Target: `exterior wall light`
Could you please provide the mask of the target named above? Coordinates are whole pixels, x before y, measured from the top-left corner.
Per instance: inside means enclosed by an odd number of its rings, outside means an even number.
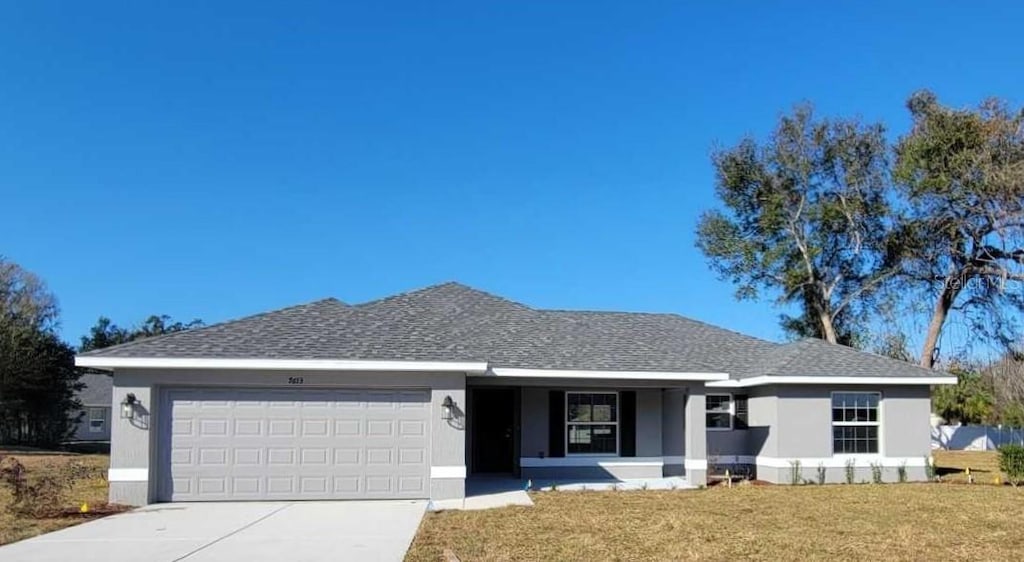
[[[452,420],[454,416],[454,412],[456,404],[450,395],[446,395],[441,405],[442,411],[442,420]]]
[[[135,416],[136,405],[140,404],[134,393],[128,393],[125,398],[121,403],[121,418],[126,419],[133,419]]]

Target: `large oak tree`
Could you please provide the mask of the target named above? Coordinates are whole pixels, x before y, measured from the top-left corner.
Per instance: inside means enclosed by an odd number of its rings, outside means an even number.
[[[897,142],[894,175],[905,205],[904,216],[891,241],[889,262],[900,269],[899,289],[912,298],[923,296],[932,302],[930,322],[924,335],[920,361],[924,367],[932,367],[938,359],[940,338],[951,314],[959,314],[977,337],[1009,347],[1018,335],[1019,322],[1024,309],[1024,114],[997,100],[988,100],[975,110],[954,109],[940,104],[935,95],[927,91],[914,94],[907,103],[913,119],[912,130]]]
[[[772,294],[777,304],[798,306],[800,314],[782,317],[783,327],[795,335],[819,337],[833,343],[853,343],[868,310],[866,305],[887,274],[878,267],[891,221],[887,192],[887,147],[882,126],[849,119],[816,119],[810,106],[801,106],[781,118],[774,132],[762,142],[750,137],[712,156],[716,174],[716,194],[725,209],[708,211],[700,219],[696,243],[720,276],[736,284],[739,299],[758,298],[763,291]]]

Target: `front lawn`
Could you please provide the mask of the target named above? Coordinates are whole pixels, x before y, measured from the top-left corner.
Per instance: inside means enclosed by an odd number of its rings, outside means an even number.
[[[780,560],[843,559],[870,560],[1019,560],[1024,549],[1024,533],[1019,532],[1024,515],[1024,490],[995,485],[911,484],[800,486],[745,486],[699,490],[652,492],[544,492],[531,494],[536,506],[479,511],[428,513],[407,556],[408,561],[439,561],[448,549],[465,562],[479,560],[721,560],[751,559]]]
[[[966,469],[969,469],[976,483],[994,483],[997,479],[1001,481],[1005,480],[1005,475],[999,470],[999,453],[995,451],[957,451],[933,450],[934,465],[937,473],[944,481],[968,481]]]
[[[0,484],[0,545],[20,540],[79,523],[112,511],[106,505],[108,490],[106,475],[110,457],[103,455],[54,454],[0,451],[0,456],[9,457],[0,466],[11,467],[10,457],[24,465],[28,485],[38,485],[41,480],[47,479],[57,484],[57,488],[38,489],[42,494],[20,506],[15,506],[13,494],[7,484]],[[84,514],[77,513],[83,503],[88,503],[91,512]],[[53,500],[43,499],[47,492],[57,489]]]

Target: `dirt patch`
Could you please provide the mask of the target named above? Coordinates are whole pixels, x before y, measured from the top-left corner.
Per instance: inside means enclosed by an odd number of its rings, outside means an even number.
[[[27,481],[31,484],[47,478],[53,478],[55,474],[67,474],[69,466],[73,464],[77,475],[66,489],[56,498],[15,510],[14,497],[8,486],[0,486],[0,544],[5,544],[126,510],[123,506],[112,506],[107,504],[108,488],[106,473],[109,463],[109,457],[102,455],[81,455],[61,452],[48,454],[32,450],[29,454],[19,452],[11,456],[25,467]],[[90,512],[83,515],[80,511],[82,503],[89,504]]]
[[[87,511],[82,512],[81,508],[61,508],[51,513],[38,516],[41,519],[50,518],[68,518],[72,519],[77,518],[85,520],[94,519],[125,512],[131,510],[132,507],[119,504],[101,504],[94,506],[90,505]]]

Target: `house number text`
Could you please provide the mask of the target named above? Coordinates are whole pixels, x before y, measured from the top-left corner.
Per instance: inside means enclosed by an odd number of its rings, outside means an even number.
[[[291,385],[300,385],[304,383],[304,381],[303,377],[288,377],[287,382]]]

